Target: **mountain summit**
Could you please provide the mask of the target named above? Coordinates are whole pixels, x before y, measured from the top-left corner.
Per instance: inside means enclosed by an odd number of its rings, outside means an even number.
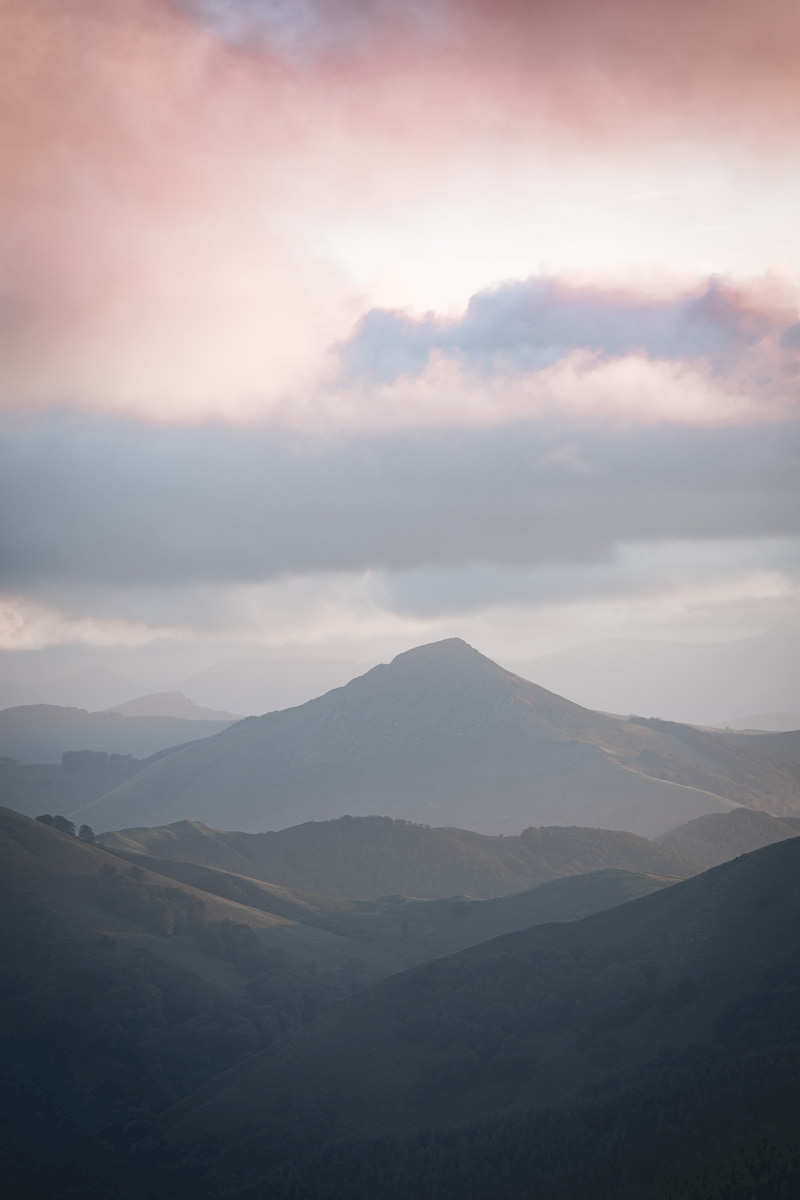
[[[219,734],[160,760],[79,814],[98,830],[169,823],[189,817],[219,827],[257,831],[343,815],[380,814],[440,825],[456,825],[479,831],[512,833],[532,824],[577,824],[622,829],[652,837],[706,812],[725,811],[739,803],[767,807],[763,796],[781,791],[774,779],[760,786],[750,770],[747,787],[738,784],[741,753],[719,736],[665,723],[627,721],[587,710],[507,671],[459,639],[449,639],[405,652],[345,685],[301,706],[242,721]],[[800,809],[797,781],[780,778],[788,803]],[[767,763],[760,774],[779,769]]]

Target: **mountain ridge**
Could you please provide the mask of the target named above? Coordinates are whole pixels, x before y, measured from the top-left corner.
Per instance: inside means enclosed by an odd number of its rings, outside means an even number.
[[[375,813],[490,833],[514,833],[528,825],[570,824],[623,829],[650,837],[706,812],[727,811],[739,804],[800,813],[800,769],[759,754],[750,734],[732,742],[717,734],[665,722],[621,719],[588,710],[502,668],[457,638],[412,649],[304,705],[246,720],[142,772],[84,810],[82,817],[98,829],[167,824],[184,818],[253,832],[321,818]]]

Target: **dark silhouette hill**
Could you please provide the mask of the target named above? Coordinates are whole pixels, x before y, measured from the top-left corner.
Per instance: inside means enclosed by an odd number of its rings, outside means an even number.
[[[658,844],[697,863],[700,869],[705,870],[741,855],[770,844],[800,835],[800,817],[777,818],[741,807],[726,814],[711,814],[694,820],[659,838]]]
[[[111,712],[90,712],[84,709],[59,707],[55,705],[35,704],[0,710],[0,754],[27,763],[47,764],[60,762],[64,751],[91,750],[145,758],[165,749],[215,734],[228,727],[232,721],[187,720],[175,717],[152,716],[127,717]]]
[[[791,1170],[800,1102],[796,1073],[800,1051],[800,838],[764,848],[660,892],[571,923],[540,926],[493,940],[386,980],[323,1016],[311,1029],[256,1055],[164,1116],[164,1126],[171,1143],[201,1158],[209,1175],[238,1181],[239,1194],[300,1195],[396,1196],[420,1194],[411,1183],[438,1146],[438,1196],[513,1197],[538,1171],[543,1195],[665,1196],[747,1195],[731,1186],[747,1166],[735,1160],[739,1138],[761,1158],[762,1171]],[[670,1189],[669,1175],[686,1167],[699,1179],[708,1166],[723,1173],[727,1162],[728,1191]],[[618,1176],[617,1139],[645,1179],[661,1176],[661,1191]]]
[[[461,895],[486,898],[517,892],[550,880],[604,868],[617,868],[640,873],[683,877],[695,873],[698,867],[684,856],[634,834],[598,829],[552,827],[528,829],[516,837],[490,836],[454,828],[436,828],[383,817],[345,817],[334,821],[306,823],[281,831],[258,834],[212,830],[198,822],[181,822],[165,827],[133,829],[102,835],[102,843],[111,849],[212,867],[301,891],[368,900],[394,894],[430,899]]]
[[[251,831],[285,827],[303,820],[375,813],[493,833],[514,832],[529,824],[575,824],[622,829],[652,837],[702,814],[744,804],[780,815],[800,813],[800,766],[759,752],[751,736],[735,738],[665,722],[620,719],[587,710],[507,672],[460,640],[452,639],[418,648],[305,705],[245,721],[150,768],[86,809],[85,818],[100,831],[189,819]]]

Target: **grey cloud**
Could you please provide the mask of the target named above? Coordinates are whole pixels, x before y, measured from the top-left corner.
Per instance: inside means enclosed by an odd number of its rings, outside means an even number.
[[[795,352],[800,350],[800,321],[786,328],[780,337],[780,344],[782,348]]]
[[[396,0],[362,0],[358,4],[348,0],[178,0],[180,6],[196,20],[221,38],[235,45],[253,43],[265,45],[296,61],[330,51],[356,48],[362,40],[380,30],[389,16],[400,14],[406,22],[412,21],[418,37],[425,41],[436,36],[436,31],[444,27],[440,4],[434,0],[406,0],[402,5]]]
[[[710,579],[729,580],[754,571],[770,571],[800,583],[800,538],[685,542],[654,545],[624,546],[604,561],[517,568],[491,565],[424,569],[384,573],[375,580],[374,593],[381,606],[398,614],[425,617],[476,612],[498,603],[541,606],[619,598]],[[781,600],[770,599],[769,606],[775,608]]]
[[[678,360],[706,358],[719,368],[769,334],[779,334],[783,327],[775,315],[743,301],[740,294],[720,280],[710,279],[702,291],[664,300],[598,288],[571,286],[559,279],[539,277],[507,284],[473,295],[462,318],[447,321],[430,314],[417,320],[399,311],[373,309],[361,319],[352,337],[337,348],[346,377],[390,382],[405,374],[416,375],[424,369],[433,350],[487,371],[508,368],[526,370],[544,367],[581,348],[614,357],[641,351],[652,358]],[[792,327],[783,334],[783,344],[794,346]]]
[[[0,446],[0,555],[4,588],[28,592],[61,583],[124,586],[192,584],[266,580],[286,575],[377,568],[390,570],[477,565],[528,567],[609,561],[619,544],[684,539],[789,537],[800,532],[800,431],[795,423],[709,430],[676,426],[627,430],[581,430],[527,422],[499,428],[419,431],[315,441],[294,435],[217,425],[178,428],[64,413],[35,420],[8,422]]]

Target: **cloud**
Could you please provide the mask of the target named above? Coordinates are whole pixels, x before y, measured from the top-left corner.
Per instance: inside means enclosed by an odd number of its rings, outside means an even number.
[[[397,107],[427,112],[431,133],[445,120],[453,137],[473,126],[497,134],[535,124],[590,137],[696,134],[700,127],[738,139],[757,136],[775,143],[796,137],[800,90],[795,66],[800,35],[800,16],[792,0],[767,0],[756,9],[748,0],[712,0],[703,4],[678,0],[666,7],[660,0],[545,0],[429,0],[426,4],[383,0],[283,0],[179,0],[185,12],[235,47],[282,57],[316,77],[347,78],[352,86],[374,85],[381,117],[389,90]],[[430,105],[434,85],[441,101],[437,109]],[[412,88],[403,88],[403,73],[411,74]]]
[[[795,601],[800,593],[800,538],[737,539],[721,540],[705,540],[616,545],[613,553],[601,561],[548,565],[530,568],[482,565],[459,568],[426,568],[402,572],[385,572],[376,577],[373,591],[383,608],[398,614],[428,618],[474,613],[501,606],[527,608],[556,608],[563,605],[596,604],[646,599],[672,609],[694,609]]]
[[[602,428],[524,421],[487,429],[434,429],[310,440],[285,432],[213,425],[169,428],[65,413],[36,421],[8,423],[0,451],[0,555],[5,589],[56,600],[58,586],[72,584],[125,586],[261,581],[292,575],[481,564],[526,567],[609,561],[620,544],[696,539],[787,537],[800,533],[800,507],[797,502],[800,427],[795,423],[710,429],[676,426]]]
[[[47,407],[68,399],[92,407],[174,418],[263,411],[298,404],[325,372],[325,352],[369,302],[325,251],[326,237],[344,222],[396,218],[414,206],[424,209],[463,168],[473,189],[487,176],[502,177],[506,153],[528,158],[546,144],[555,155],[641,152],[674,139],[745,141],[756,156],[795,144],[800,112],[800,79],[796,70],[800,13],[793,3],[660,4],[610,0],[531,4],[513,0],[401,4],[387,0],[263,3],[252,0],[107,0],[0,0],[0,47],[5,65],[0,85],[0,349],[4,406]],[[476,301],[473,335],[492,315]]]
[[[611,359],[635,355],[672,362],[706,360],[718,374],[729,375],[756,346],[764,357],[795,347],[798,300],[788,283],[775,278],[744,285],[713,278],[672,295],[658,296],[641,289],[580,284],[547,276],[506,283],[472,296],[462,317],[446,320],[431,314],[417,319],[401,312],[375,309],[363,315],[352,337],[337,349],[348,377],[386,383],[423,373],[435,352],[483,372],[542,370],[580,349]]]

